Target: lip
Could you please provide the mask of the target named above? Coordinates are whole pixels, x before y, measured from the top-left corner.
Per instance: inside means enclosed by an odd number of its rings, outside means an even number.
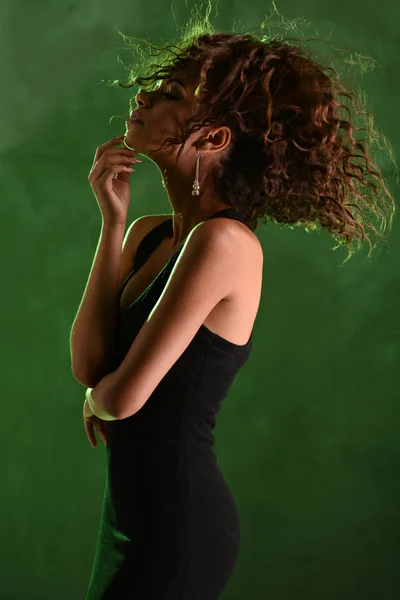
[[[140,116],[138,112],[139,111],[133,111],[130,115],[130,117],[131,119],[135,117],[138,118],[141,123],[144,124],[140,117]]]
[[[134,125],[144,124],[144,123],[135,119],[130,119],[126,121],[126,123]]]

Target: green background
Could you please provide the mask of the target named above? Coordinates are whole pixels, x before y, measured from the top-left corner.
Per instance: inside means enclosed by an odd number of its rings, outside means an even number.
[[[101,216],[87,179],[97,146],[124,132],[130,90],[108,88],[101,80],[127,79],[116,59],[122,41],[115,29],[159,43],[176,34],[176,22],[184,24],[195,2],[90,1],[26,2],[6,2],[2,8],[2,97],[1,176],[2,342],[2,455],[0,596],[2,600],[84,600],[91,572],[105,479],[105,448],[101,441],[93,450],[83,429],[82,410],[85,389],[71,376],[69,332],[86,284],[100,232]],[[326,233],[312,236],[302,230],[260,225],[257,232],[265,253],[262,299],[254,330],[252,356],[237,376],[217,421],[215,450],[241,514],[243,543],[237,567],[222,596],[223,600],[394,600],[400,598],[399,549],[400,524],[399,381],[399,225],[395,218],[389,245],[366,261],[367,247],[342,266],[347,250],[331,251],[335,241]],[[376,125],[388,135],[397,154],[399,139],[398,125],[400,13],[396,2],[287,0],[276,5],[287,20],[303,16],[319,35],[362,55],[371,55],[380,65],[357,80],[368,94]],[[135,169],[128,223],[143,214],[172,212],[156,165],[144,159]],[[220,1],[214,27],[229,32],[236,23],[243,29],[257,27],[272,7],[271,3]],[[392,166],[383,171],[390,190],[396,198],[398,188]]]

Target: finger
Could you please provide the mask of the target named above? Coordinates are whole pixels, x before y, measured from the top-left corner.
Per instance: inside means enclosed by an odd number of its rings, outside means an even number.
[[[135,162],[142,162],[136,155],[112,154],[112,155],[108,153],[103,155],[95,166],[95,170],[99,166],[109,166],[115,164],[129,164],[129,161]]]
[[[97,423],[96,425],[97,431],[102,440],[105,445],[107,445],[107,438],[106,434],[105,429],[101,423]]]
[[[123,173],[130,174],[136,170],[123,165],[114,165],[106,169],[102,175],[98,177],[98,181],[106,182],[106,190],[107,188],[107,184],[113,179],[116,174]]]
[[[137,158],[137,154],[129,153],[128,149],[126,154],[122,154],[121,151],[123,149],[117,149],[114,154],[109,152],[111,151],[107,151],[107,154],[103,153],[99,158],[97,162],[93,165],[90,171],[88,178],[89,182],[99,178],[104,174],[106,168],[112,165],[117,164],[122,164],[129,165],[143,162]]]
[[[97,441],[94,432],[94,428],[93,423],[87,423],[85,420],[85,427],[88,439],[92,446],[95,447],[97,443]]]
[[[133,151],[125,148],[116,148],[114,149],[108,149],[108,153],[107,151],[108,156],[120,155],[131,156],[136,157],[138,153],[137,149]]]
[[[97,173],[101,172],[102,173],[105,169],[118,164],[131,165],[143,162],[134,156],[116,155],[111,155],[111,157],[108,153],[106,157],[105,154],[96,164],[92,172]]]
[[[117,145],[121,144],[124,137],[123,135],[112,139],[99,146],[96,150],[93,163],[93,167],[103,153],[107,148],[112,148]]]

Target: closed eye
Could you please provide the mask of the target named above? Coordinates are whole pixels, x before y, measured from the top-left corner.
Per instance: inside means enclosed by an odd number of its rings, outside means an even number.
[[[171,94],[167,93],[164,92],[163,94],[164,96],[169,97],[175,100],[179,100],[179,98]]]

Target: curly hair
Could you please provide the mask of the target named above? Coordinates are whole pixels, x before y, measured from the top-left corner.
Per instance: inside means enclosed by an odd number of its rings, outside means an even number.
[[[291,227],[302,226],[309,233],[327,230],[338,243],[333,250],[346,243],[348,250],[347,262],[353,254],[353,242],[358,241],[358,249],[366,239],[369,244],[369,258],[375,246],[365,230],[373,232],[378,240],[386,241],[383,234],[387,226],[391,230],[395,208],[394,200],[385,183],[381,171],[373,161],[367,141],[355,137],[355,131],[365,131],[367,139],[381,148],[397,168],[389,140],[374,128],[372,114],[362,106],[361,95],[341,80],[333,67],[319,61],[302,43],[319,38],[303,39],[278,37],[274,26],[274,36],[215,32],[206,13],[206,17],[196,17],[188,22],[177,40],[159,48],[144,40],[161,58],[155,65],[151,53],[146,56],[140,51],[141,68],[129,67],[129,81],[125,84],[117,80],[108,85],[129,88],[137,84],[150,90],[161,79],[172,77],[179,71],[194,67],[199,76],[199,84],[196,91],[199,103],[195,113],[187,122],[183,136],[164,140],[162,147],[174,144],[184,144],[192,133],[209,124],[226,125],[231,129],[231,142],[213,173],[216,188],[222,198],[240,213],[254,231],[260,219]],[[350,109],[339,100],[341,96],[347,98],[356,116],[366,126],[356,127]],[[121,34],[128,48],[140,49],[134,38]]]

